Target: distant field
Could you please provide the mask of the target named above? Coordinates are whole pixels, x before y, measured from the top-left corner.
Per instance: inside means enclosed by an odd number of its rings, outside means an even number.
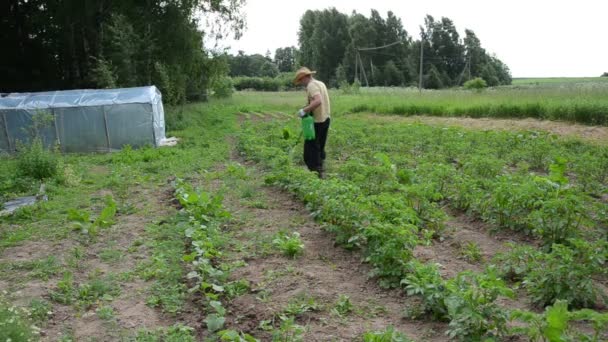
[[[583,83],[592,82],[608,82],[608,77],[578,77],[574,78],[564,77],[552,77],[550,78],[514,78],[512,84],[515,85],[523,85],[556,84]]]
[[[338,114],[345,112],[369,112],[385,114],[411,115],[455,116],[508,118],[533,118],[545,120],[555,120],[575,122],[594,125],[608,125],[608,83],[601,78],[597,78],[597,82],[583,82],[565,81],[561,83],[555,81],[535,84],[517,83],[511,86],[492,88],[479,93],[461,89],[437,90],[425,90],[420,93],[416,88],[362,88],[358,94],[345,94],[339,90],[331,90],[332,112]],[[234,95],[233,101],[239,104],[243,112],[262,111],[273,105],[279,105],[296,110],[304,104],[303,90],[293,92],[240,92]]]

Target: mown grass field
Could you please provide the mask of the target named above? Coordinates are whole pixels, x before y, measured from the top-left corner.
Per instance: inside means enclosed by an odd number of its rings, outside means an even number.
[[[0,220],[0,339],[59,341],[189,341],[200,340],[251,341],[412,340],[416,341],[475,340],[541,340],[550,336],[585,341],[600,341],[608,339],[606,305],[608,278],[606,270],[608,219],[608,139],[602,134],[592,142],[565,134],[570,124],[549,133],[537,128],[513,130],[498,119],[485,129],[405,117],[411,114],[460,115],[485,108],[542,108],[544,113],[576,112],[582,103],[605,114],[607,88],[591,82],[589,87],[513,87],[476,93],[457,90],[418,93],[408,89],[368,89],[355,96],[332,91],[332,123],[328,144],[327,179],[318,180],[302,164],[298,122],[292,113],[302,106],[302,92],[276,93],[241,92],[228,99],[167,109],[168,136],[180,137],[178,147],[121,151],[116,154],[55,156],[60,160],[57,174],[45,180],[49,200]],[[41,182],[22,176],[18,158],[4,156],[0,165],[0,189],[3,199],[35,194]],[[431,111],[401,112],[395,109],[414,107]],[[480,116],[496,117],[499,109]]]

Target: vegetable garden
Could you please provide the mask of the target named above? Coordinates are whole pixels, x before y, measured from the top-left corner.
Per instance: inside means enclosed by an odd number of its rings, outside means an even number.
[[[298,120],[285,112],[301,103],[302,93],[236,93],[233,98],[167,109],[167,128],[182,141],[174,148],[125,149],[112,155],[61,155],[31,147],[27,154],[1,158],[0,179],[3,200],[31,193],[45,182],[49,199],[0,219],[0,328],[0,339],[57,341],[88,340],[151,341],[302,341],[323,340],[390,341],[506,341],[603,341],[608,339],[608,266],[608,137],[604,127],[592,127],[603,138],[592,141],[535,129],[480,129],[443,124],[426,118],[376,114],[401,114],[394,108],[426,103],[440,114],[460,115],[500,104],[513,110],[531,105],[536,92],[547,100],[535,104],[550,118],[560,111],[573,114],[582,102],[596,109],[595,118],[605,111],[604,87],[565,100],[558,94],[568,90],[552,87],[528,91],[510,88],[471,94],[454,90],[419,94],[406,90],[363,91],[359,95],[332,93],[334,111],[328,144],[327,178],[321,180],[306,170],[301,161]],[[38,177],[26,172],[39,161],[53,164],[54,173]],[[567,130],[567,123],[553,123]]]

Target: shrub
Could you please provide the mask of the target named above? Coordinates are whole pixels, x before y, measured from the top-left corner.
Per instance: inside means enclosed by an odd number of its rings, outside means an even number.
[[[234,86],[231,78],[226,77],[222,77],[215,81],[212,86],[212,89],[215,97],[220,98],[227,98],[231,96],[234,90]]]
[[[464,88],[467,89],[471,90],[475,90],[479,92],[483,90],[483,89],[487,87],[487,84],[485,80],[479,77],[472,79],[464,83]]]
[[[41,138],[35,138],[30,145],[21,145],[17,158],[17,163],[18,173],[22,176],[29,177],[41,180],[47,178],[53,177],[57,172],[58,161],[54,153],[44,148]]]
[[[591,276],[604,269],[606,242],[601,241],[591,244],[582,240],[571,240],[567,242],[574,247],[569,247],[558,244],[553,244],[551,253],[544,253],[539,255],[528,273],[524,278],[523,284],[528,290],[534,303],[540,306],[552,305],[558,298],[567,301],[569,306],[578,308],[583,307],[588,307],[595,304],[598,298],[598,291]]]

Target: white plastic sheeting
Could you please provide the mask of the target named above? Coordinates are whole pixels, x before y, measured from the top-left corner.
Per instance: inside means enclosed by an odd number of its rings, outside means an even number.
[[[31,138],[27,130],[33,126],[33,116],[41,112],[52,114],[53,122],[40,131],[44,143],[47,147],[57,143],[62,152],[106,152],[119,150],[127,144],[135,148],[147,145],[158,146],[165,137],[164,111],[162,101],[162,95],[155,86],[130,88],[95,90],[77,90],[31,93],[14,93],[0,98],[0,152],[15,152],[18,142],[27,143]]]

